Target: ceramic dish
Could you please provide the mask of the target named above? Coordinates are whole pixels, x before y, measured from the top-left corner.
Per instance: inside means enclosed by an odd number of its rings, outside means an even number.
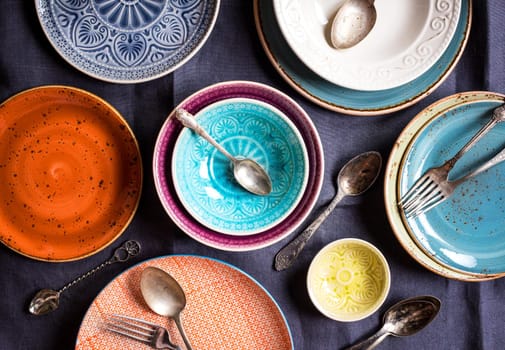
[[[138,206],[142,182],[141,156],[134,134],[117,110],[100,98],[88,92],[71,87],[57,86],[45,86],[24,91],[3,102],[0,107],[0,180],[3,185],[0,190],[0,241],[12,249],[31,258],[48,261],[65,261],[83,258],[99,251],[117,239],[129,224]]]
[[[171,113],[163,125],[158,136],[155,147],[153,161],[154,180],[158,195],[166,211],[170,217],[183,231],[196,240],[209,246],[224,250],[237,251],[247,251],[261,248],[274,244],[294,231],[304,220],[311,211],[319,195],[321,189],[324,171],[324,162],[322,146],[319,135],[310,118],[302,108],[288,96],[277,90],[266,85],[245,81],[231,81],[210,86],[195,93],[180,103],[176,108],[183,108],[194,114],[203,108],[215,102],[230,98],[251,98],[270,104],[285,114],[293,123],[300,132],[307,150],[308,162],[308,175],[307,184],[299,203],[290,215],[276,226],[254,235],[240,236],[226,235],[207,228],[192,217],[183,207],[172,184],[171,164],[173,147],[182,127]]]
[[[470,281],[497,278],[504,272],[504,262],[505,246],[500,238],[505,233],[503,227],[503,215],[505,207],[501,198],[505,192],[503,177],[505,164],[499,165],[460,186],[448,200],[417,218],[406,220],[400,212],[396,204],[401,195],[406,192],[417,178],[429,168],[440,164],[454,155],[491,116],[493,109],[504,102],[504,95],[485,92],[469,92],[453,95],[441,100],[428,107],[415,117],[403,131],[393,149],[386,169],[385,194],[386,207],[389,220],[398,239],[410,254],[423,265],[433,271],[446,277]],[[503,125],[498,125],[492,130],[461,159],[457,163],[450,175],[450,179],[458,178],[482,162],[488,159],[505,146],[504,141],[505,129]]]
[[[156,267],[165,271],[177,280],[186,294],[186,306],[181,314],[182,323],[194,349],[208,349],[217,347],[228,349],[258,349],[289,350],[294,349],[291,334],[286,320],[279,306],[268,292],[253,278],[237,268],[221,261],[199,256],[165,256],[146,261],[129,269],[117,277],[103,289],[93,302],[85,315],[77,336],[76,349],[119,349],[152,349],[148,345],[105,330],[103,325],[110,314],[119,314],[143,319],[167,328],[172,341],[182,346],[183,342],[174,322],[151,311],[143,300],[140,289],[140,274],[147,267]]]
[[[278,224],[292,212],[300,200],[307,183],[308,169],[308,159],[303,139],[293,123],[279,109],[254,99],[235,98],[222,100],[203,108],[195,116],[202,127],[226,149],[235,156],[253,159],[266,170],[272,181],[272,192],[265,196],[258,196],[243,189],[234,179],[233,170],[229,160],[213,146],[191,130],[186,128],[180,134],[174,148],[172,164],[172,175],[178,196],[185,208],[193,217],[204,225],[219,232],[236,235],[245,235],[261,232]]]
[[[311,101],[327,109],[351,115],[377,115],[389,113],[403,109],[416,103],[431,93],[446,79],[461,57],[469,36],[472,14],[472,4],[470,0],[463,0],[461,4],[461,13],[454,37],[445,51],[437,62],[426,72],[415,80],[396,88],[378,91],[358,91],[342,87],[331,83],[323,79],[306,67],[301,60],[297,57],[280,32],[275,16],[272,2],[265,0],[255,0],[254,6],[256,27],[263,47],[270,61],[281,76],[298,92]]]
[[[187,62],[203,45],[212,30],[218,14],[220,0],[167,0],[153,1],[149,0],[123,1],[98,0],[90,1],[57,0],[35,0],[36,10],[44,32],[55,49],[66,61],[79,70],[95,78],[116,83],[133,83],[155,79],[171,72]]]
[[[316,307],[323,315],[335,320],[345,322],[357,321],[367,317],[376,312],[385,300],[389,292],[391,280],[389,266],[384,256],[375,246],[363,240],[351,238],[346,238],[331,242],[321,249],[312,260],[307,275],[307,285],[309,296]]]
[[[399,2],[379,1],[374,4],[378,13],[376,23],[368,35],[359,43],[350,49],[340,50],[333,48],[329,37],[332,21],[335,14],[345,0],[274,0],[273,4],[277,22],[284,37],[293,51],[305,65],[321,77],[337,85],[357,90],[372,91],[389,89],[408,83],[424,73],[439,59],[449,44],[455,32],[460,13],[461,0],[406,0]]]

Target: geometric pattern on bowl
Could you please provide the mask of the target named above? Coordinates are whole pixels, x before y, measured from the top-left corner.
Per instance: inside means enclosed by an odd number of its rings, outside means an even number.
[[[173,112],[168,116],[159,133],[155,146],[153,158],[153,172],[156,189],[161,202],[169,217],[178,225],[180,229],[194,239],[206,245],[216,248],[229,251],[248,251],[262,248],[273,244],[283,239],[300,226],[311,212],[317,200],[321,190],[324,171],[324,159],[321,141],[318,133],[311,119],[298,103],[285,94],[276,89],[264,84],[248,81],[229,81],[212,85],[198,91],[181,102],[176,108],[183,108],[194,114],[212,103],[229,98],[250,98],[264,102],[275,107],[285,114],[293,123],[300,133],[307,151],[308,161],[308,174],[307,185],[298,205],[286,218],[276,225],[257,234],[242,236],[223,234],[204,226],[190,215],[179,200],[172,181],[171,165],[173,149],[179,134],[183,128],[181,124],[175,117]]]
[[[185,208],[202,224],[217,231],[229,234],[242,235],[258,233],[275,225],[281,221],[296,207],[306,186],[308,173],[307,154],[302,138],[291,121],[279,110],[263,102],[251,99],[235,98],[217,102],[198,112],[195,116],[202,127],[226,149],[236,157],[253,159],[265,169],[272,181],[272,192],[265,196],[254,195],[241,187],[234,179],[232,166],[229,160],[208,142],[189,129],[184,129],[179,136],[173,152],[172,173],[176,191]]]
[[[344,322],[360,320],[374,313],[380,307],[387,297],[390,287],[390,272],[388,264],[382,253],[374,246],[368,242],[360,239],[347,238],[334,241],[322,248],[312,260],[307,275],[307,284],[309,295],[316,308],[329,318]]]
[[[169,73],[188,61],[200,48],[206,40],[214,25],[218,12],[220,0],[182,0],[166,1],[141,0],[131,1],[103,0],[82,1],[68,0],[36,0],[36,7],[38,16],[43,29],[50,42],[61,56],[74,67],[95,78],[118,83],[131,83],[150,80]]]

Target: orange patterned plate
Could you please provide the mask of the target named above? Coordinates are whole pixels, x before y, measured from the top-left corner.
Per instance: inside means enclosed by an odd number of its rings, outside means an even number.
[[[8,99],[0,105],[0,206],[0,241],[13,250],[30,258],[47,261],[68,261],[86,257],[103,249],[120,236],[131,220],[138,206],[142,183],[142,168],[139,147],[132,131],[117,110],[100,98],[88,92],[76,88],[61,86],[44,86],[24,91]]]
[[[143,300],[140,289],[140,274],[146,267],[153,266],[162,269],[174,277],[185,291],[187,303],[181,314],[182,322],[194,349],[250,349],[293,350],[292,338],[286,320],[279,307],[270,294],[257,282],[240,270],[226,263],[205,257],[178,255],[152,259],[135,266],[115,278],[95,299],[86,314],[80,328],[77,339],[76,348],[80,350],[106,349],[110,350],[139,349],[151,349],[149,346],[106,330],[103,325],[108,316],[115,313],[138,318],[161,325],[169,330],[171,340],[183,348],[183,342],[173,321],[152,312]]]

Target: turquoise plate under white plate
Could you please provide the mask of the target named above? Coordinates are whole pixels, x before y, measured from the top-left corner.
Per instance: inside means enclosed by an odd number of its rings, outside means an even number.
[[[230,161],[205,140],[188,129],[184,129],[179,136],[174,147],[172,162],[172,171],[175,190],[183,205],[194,218],[204,225],[219,232],[232,235],[251,235],[272,227],[288,216],[298,203],[307,183],[308,169],[308,160],[306,148],[300,134],[292,122],[281,112],[271,105],[255,100],[243,98],[234,98],[220,101],[210,105],[198,112],[195,116],[202,127],[219,143],[234,156],[250,158],[258,162],[271,177],[273,189],[269,195],[259,196],[246,191],[235,181]]]
[[[505,273],[505,163],[501,163],[459,186],[448,199],[419,217],[405,220],[410,233],[420,246],[434,259],[448,267],[468,273],[484,275]],[[466,93],[454,95],[444,100],[444,109],[428,108],[426,112],[430,117],[412,140],[403,161],[399,182],[400,198],[429,168],[441,165],[450,158],[491,118],[493,109],[502,104],[504,99],[502,95],[480,92],[482,93]],[[459,160],[450,174],[450,181],[459,178],[489,159],[505,147],[505,125],[498,124]]]
[[[472,13],[472,7],[471,0],[462,0],[459,20],[454,35],[448,47],[439,59],[432,66],[429,70],[414,80],[401,86],[391,89],[375,91],[362,91],[345,88],[327,81],[309,69],[296,55],[283,36],[276,19],[272,1],[268,0],[255,0],[255,18],[257,30],[263,47],[268,57],[281,76],[298,92],[311,101],[327,109],[351,115],[380,115],[403,109],[419,101],[428,95],[444,81],[455,66],[462,54],[470,32]]]

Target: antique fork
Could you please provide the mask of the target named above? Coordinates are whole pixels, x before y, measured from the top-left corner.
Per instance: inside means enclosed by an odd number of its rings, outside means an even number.
[[[448,182],[448,177],[449,173],[460,158],[491,129],[499,123],[505,121],[505,105],[501,105],[493,111],[492,118],[457,152],[455,156],[448,160],[441,166],[432,168],[425,172],[404,195],[398,204],[400,208],[404,211],[406,217],[416,216],[427,210],[428,207],[432,208],[431,204],[434,203],[433,196],[442,192],[440,184]]]
[[[181,350],[181,348],[171,342],[168,331],[164,328],[158,325],[140,319],[121,315],[115,314],[110,316],[106,324],[106,328],[110,331],[120,334],[145,343],[156,349],[160,349]]]
[[[454,181],[443,181],[439,183],[437,189],[424,197],[424,201],[419,201],[417,205],[406,213],[406,217],[415,217],[427,211],[446,200],[454,191],[461,184],[471,178],[504,161],[505,159],[505,148],[492,158],[468,174]]]

